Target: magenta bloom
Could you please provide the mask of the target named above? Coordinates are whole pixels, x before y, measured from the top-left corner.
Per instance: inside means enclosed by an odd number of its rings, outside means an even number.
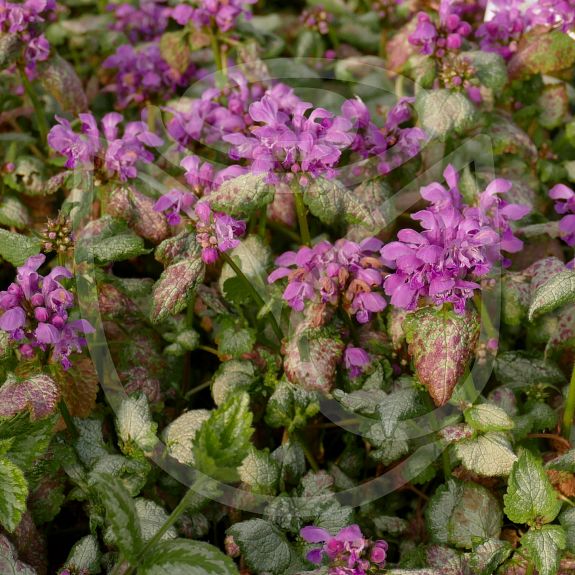
[[[114,54],[106,59],[102,64],[104,68],[115,70],[115,77],[112,83],[106,87],[106,91],[114,92],[117,96],[119,109],[123,109],[134,103],[138,104],[158,98],[163,101],[174,96],[178,88],[188,86],[195,73],[195,68],[192,64],[185,72],[181,73],[171,67],[162,57],[160,52],[159,41],[155,41],[136,48],[128,44],[121,45]]]
[[[413,34],[410,35],[408,39],[411,44],[419,46],[422,54],[428,55],[432,55],[438,58],[443,58],[447,52],[458,52],[462,45],[464,39],[469,36],[472,30],[470,24],[462,20],[459,14],[454,11],[452,0],[441,0],[439,10],[439,24],[433,22],[428,14],[424,12],[417,13],[417,26]]]
[[[301,102],[290,112],[283,111],[278,102],[272,95],[266,94],[263,98],[249,106],[249,115],[255,125],[251,127],[250,134],[234,133],[224,136],[224,140],[232,144],[230,155],[233,160],[246,159],[252,172],[267,174],[269,183],[277,183],[283,179],[290,181],[297,176],[300,185],[308,185],[310,178],[322,176],[330,178],[335,176],[334,168],[341,157],[341,150],[351,145],[354,138],[350,131],[352,127],[351,122],[343,116],[335,116],[323,108],[317,108],[306,114],[313,107],[311,103]]]
[[[240,242],[239,238],[245,233],[246,225],[244,221],[237,220],[226,214],[212,212],[208,202],[204,201],[197,204],[195,208],[195,214],[197,218],[196,229],[196,237],[198,242],[202,248],[202,258],[205,263],[210,264],[215,262],[218,258],[220,253],[231,250],[238,246]]]
[[[122,32],[128,37],[130,43],[134,44],[141,42],[151,41],[157,39],[167,28],[172,9],[166,6],[165,0],[144,0],[136,6],[129,3],[111,4],[106,8],[114,13],[114,21],[111,26],[111,29]]]
[[[529,19],[524,12],[512,5],[501,5],[497,6],[494,16],[488,21],[479,26],[475,34],[480,40],[480,46],[483,51],[497,53],[507,60],[516,52],[519,41],[523,33],[527,30],[529,23]]]
[[[24,56],[26,73],[32,80],[36,74],[36,62],[46,61],[49,56],[51,46],[42,32],[41,25],[54,15],[56,7],[55,0],[26,0],[21,3],[14,3],[4,0],[0,0],[0,36],[4,33],[16,34],[21,43],[25,46]]]
[[[369,354],[363,349],[358,347],[348,346],[344,353],[344,364],[351,378],[357,378],[364,372],[364,368],[370,364],[371,360]]]
[[[241,15],[249,19],[251,14],[246,7],[247,5],[254,4],[256,0],[199,0],[197,8],[187,4],[181,4],[177,5],[173,12],[172,16],[180,25],[185,26],[188,22],[193,21],[197,26],[204,27],[209,27],[213,21],[221,31],[226,32],[232,29]]]
[[[501,252],[505,251],[513,253],[521,250],[523,244],[513,233],[509,222],[521,219],[529,212],[529,207],[509,204],[499,197],[511,188],[511,181],[495,179],[480,195],[476,206],[466,206],[459,191],[457,175],[452,166],[448,166],[444,173],[448,188],[436,182],[421,189],[421,196],[431,204],[429,208],[413,214],[412,219],[421,223],[422,233],[412,229],[405,229],[398,232],[398,241],[387,244],[382,250],[382,258],[395,267],[395,272],[386,278],[384,284],[386,294],[391,296],[391,304],[410,310],[416,309],[421,298],[425,298],[438,305],[451,302],[458,313],[464,312],[466,302],[480,286],[472,280],[488,273],[496,262],[507,263]]]
[[[568,30],[572,29],[575,23],[575,4],[574,0],[539,0],[530,6],[527,12],[530,19],[531,24],[535,26],[540,25],[554,27],[560,27],[563,32],[567,32]]]
[[[308,526],[301,529],[300,534],[305,541],[312,544],[322,544],[322,546],[312,550],[307,555],[307,561],[319,565],[325,561],[328,566],[328,575],[366,575],[374,569],[380,569],[384,567],[388,546],[386,541],[378,540],[372,545],[370,541],[364,537],[358,525],[352,525],[342,528],[334,537],[325,529],[313,526]]]
[[[342,114],[353,123],[356,133],[351,149],[359,154],[364,158],[378,157],[378,172],[382,175],[386,175],[418,154],[426,137],[425,133],[419,128],[406,127],[405,124],[412,119],[411,105],[415,98],[401,98],[388,112],[384,126],[381,128],[371,121],[370,113],[360,98],[345,101],[342,107]]]
[[[103,177],[109,178],[115,175],[122,181],[126,181],[137,176],[137,162],[142,161],[149,164],[155,157],[147,148],[160,146],[163,140],[148,130],[144,122],[130,122],[125,125],[124,133],[120,136],[118,126],[124,120],[121,114],[113,112],[105,115],[101,121],[102,129],[101,133],[95,117],[90,113],[79,114],[79,118],[81,122],[81,134],[76,133],[66,119],[56,116],[58,124],[51,129],[48,135],[48,145],[67,158],[66,167],[72,168],[94,164],[101,168]]]
[[[269,275],[268,282],[272,283],[282,278],[288,277],[288,283],[282,296],[289,306],[298,311],[303,311],[306,301],[313,300],[336,307],[341,303],[349,315],[354,317],[360,323],[367,323],[373,315],[385,309],[387,302],[379,291],[383,283],[382,262],[378,253],[383,243],[375,238],[368,238],[359,244],[342,238],[333,244],[327,241],[320,242],[312,248],[304,246],[296,252],[288,251],[277,258],[275,264],[280,266]]]
[[[24,265],[18,268],[16,282],[12,283],[6,291],[0,292],[0,309],[4,311],[0,318],[0,329],[9,333],[12,340],[19,342],[19,349],[23,356],[29,358],[34,356],[36,349],[51,350],[54,358],[59,360],[66,370],[72,365],[68,356],[75,351],[80,352],[86,344],[84,333],[91,333],[95,330],[87,320],[69,320],[68,310],[74,305],[74,296],[58,280],[72,277],[72,273],[64,267],[56,267],[45,277],[36,272],[45,261],[45,255],[37,255],[29,258]]]
[[[568,187],[562,184],[558,184],[549,191],[549,195],[551,199],[555,200],[555,208],[556,212],[564,216],[559,223],[559,228],[561,232],[563,240],[571,247],[575,246],[575,193]]]

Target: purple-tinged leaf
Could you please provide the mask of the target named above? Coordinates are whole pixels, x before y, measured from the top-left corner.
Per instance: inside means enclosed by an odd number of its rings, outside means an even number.
[[[0,417],[11,417],[26,410],[30,412],[31,421],[41,419],[55,412],[60,398],[60,390],[52,378],[44,374],[40,374],[18,381],[14,376],[10,376],[0,389]]]
[[[135,190],[125,187],[120,187],[113,191],[109,202],[107,208],[108,213],[115,217],[125,220],[128,224],[138,235],[157,244],[166,238],[169,233],[169,229],[165,216],[161,213],[154,210],[154,200]]]
[[[153,292],[153,301],[151,313],[152,321],[157,322],[164,320],[170,315],[176,315],[185,309],[197,286],[204,280],[205,266],[200,257],[183,260],[173,264],[166,268],[155,285]]]
[[[426,387],[436,405],[441,407],[450,399],[454,389],[464,372],[473,354],[480,330],[479,317],[475,310],[467,310],[462,316],[442,308],[426,307],[408,316],[403,324],[407,335],[408,350],[413,361],[417,377]]]

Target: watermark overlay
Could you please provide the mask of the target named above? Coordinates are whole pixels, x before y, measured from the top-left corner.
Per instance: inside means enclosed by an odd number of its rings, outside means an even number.
[[[332,76],[334,61],[277,59],[227,70],[227,79],[218,74],[193,85],[179,102],[168,103],[165,108],[148,109],[150,125],[161,123],[171,109],[185,110],[191,98],[203,98],[208,89],[218,89],[226,98],[235,90],[265,89],[280,83],[291,87],[301,99],[336,112],[351,93],[371,94],[371,100],[388,107],[398,100],[398,94],[384,86],[401,86],[402,91],[413,93],[424,90],[407,78],[393,83],[385,70],[378,66],[363,65],[361,79],[341,81]],[[398,426],[402,439],[418,446],[416,450],[399,464],[373,479],[330,495],[342,504],[357,507],[374,501],[404,486],[436,461],[448,446],[438,439],[439,422],[451,420],[461,409],[449,404],[415,418],[400,422]],[[423,170],[378,208],[387,215],[387,226],[391,229],[396,219],[409,212],[420,201],[419,188],[440,178],[444,167],[451,163],[459,173],[470,166],[491,178],[495,178],[493,147],[489,135],[479,133],[465,139],[447,151],[441,142],[432,139],[422,143]],[[108,403],[116,413],[127,396],[107,342],[102,315],[99,308],[96,268],[89,259],[76,266],[77,296],[82,315],[95,327],[96,332],[88,338],[88,347]],[[160,440],[149,457],[158,466],[177,481],[224,505],[254,513],[262,513],[277,497],[258,494],[210,479],[192,466],[182,464],[171,455],[167,446]],[[186,189],[171,173],[186,154],[184,147],[169,137],[169,128],[163,125],[164,146],[156,163],[140,173],[137,179],[160,195],[173,188]],[[489,288],[482,290],[481,331],[477,349],[484,351],[497,336],[500,318],[501,294],[501,268],[496,268],[489,274]],[[78,167],[75,171],[73,200],[79,204],[72,212],[74,228],[81,231],[94,216],[92,207],[96,197],[95,173]],[[322,395],[319,411],[326,419],[347,432],[362,436],[360,429],[375,421],[348,411],[331,395]],[[466,400],[472,403],[485,389],[493,369],[495,356],[494,352],[478,354],[460,386],[466,390]],[[337,177],[344,182],[350,194],[357,185],[378,176],[376,158],[347,164],[337,168]],[[217,170],[234,164],[227,155],[228,145],[214,134],[206,141],[201,141],[201,159],[210,163]],[[264,301],[268,301],[271,292],[266,280],[269,270],[254,257],[250,277],[255,277],[254,286]],[[289,309],[288,338],[302,320],[302,314]],[[280,496],[293,503],[291,510],[301,508],[308,498]],[[271,310],[277,321],[281,321],[286,305],[283,301]],[[278,186],[275,194],[292,194],[288,187]],[[246,85],[238,86],[237,78],[249,78]],[[300,349],[303,358],[307,350]]]

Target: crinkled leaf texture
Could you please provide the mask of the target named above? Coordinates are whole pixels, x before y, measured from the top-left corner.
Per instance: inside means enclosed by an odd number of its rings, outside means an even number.
[[[263,174],[245,174],[229,180],[225,181],[215,190],[210,193],[208,200],[211,207],[215,210],[221,211],[236,217],[248,217],[261,208],[272,202],[275,194],[275,188],[266,182],[266,176]]]
[[[475,575],[492,575],[496,570],[498,566],[502,563],[511,555],[513,548],[509,542],[496,539],[488,539],[475,546],[469,560],[469,566]]]
[[[22,266],[28,258],[39,253],[41,246],[40,240],[36,238],[31,238],[17,233],[13,233],[0,228],[0,256],[15,266]]]
[[[0,535],[0,573],[7,575],[36,575],[36,571],[26,564],[18,560],[17,557],[15,548],[5,535]]]
[[[404,322],[408,345],[408,350],[413,361],[417,377],[426,387],[436,405],[441,406],[449,401],[454,389],[464,372],[474,352],[475,345],[479,336],[480,325],[477,312],[468,309],[464,315],[459,315],[444,308],[426,307],[408,315]]]
[[[90,572],[96,573],[100,567],[101,552],[99,546],[98,539],[93,535],[87,535],[75,543],[66,561],[64,566],[70,569],[78,571],[82,569],[86,569]]]
[[[566,537],[565,530],[561,527],[557,525],[544,525],[540,528],[531,528],[521,539],[522,547],[527,550],[536,568],[539,575],[556,575],[558,571],[561,557],[561,552],[566,546]]]
[[[492,404],[485,403],[476,405],[464,411],[464,415],[466,422],[477,431],[489,432],[490,431],[505,431],[514,428],[514,422],[502,408]]]
[[[96,488],[106,511],[106,516],[114,535],[117,546],[125,558],[133,563],[138,559],[143,547],[142,532],[135,504],[130,494],[123,486],[118,479],[107,473],[93,474]]]
[[[165,541],[158,544],[149,552],[138,568],[138,574],[143,575],[238,575],[238,571],[233,561],[214,546],[204,542],[180,539]]]
[[[490,477],[495,476],[507,476],[511,471],[513,465],[517,458],[508,439],[503,433],[493,432],[488,432],[484,434],[457,442],[454,446],[456,456],[461,459],[462,463],[465,468],[482,476]]]
[[[565,270],[551,278],[537,289],[532,298],[529,310],[529,319],[533,319],[537,315],[548,313],[562,306],[575,302],[575,271]]]
[[[543,524],[552,522],[561,510],[561,502],[558,497],[558,493],[554,490],[540,461],[528,451],[524,450],[514,465],[509,479],[507,491],[504,497],[505,512],[511,521],[521,524]]]
[[[285,575],[292,561],[292,550],[285,536],[276,526],[269,522],[261,519],[254,519],[235,524],[228,530],[228,534],[232,535],[239,546],[246,564],[256,573],[269,573],[273,575]]]
[[[197,409],[186,412],[174,420],[170,424],[163,432],[163,438],[171,455],[181,463],[192,465],[194,464],[193,451],[193,446],[194,438],[204,422],[210,418],[210,411],[203,409]]]
[[[497,538],[502,526],[503,514],[498,501],[485,487],[471,482],[464,482],[451,478],[447,483],[439,487],[429,502],[426,512],[426,523],[433,541],[464,548],[471,548],[474,538]]]
[[[248,453],[251,445],[250,440],[253,432],[252,423],[253,415],[249,406],[249,397],[247,393],[242,393],[233,396],[225,403],[210,413],[210,417],[203,423],[197,432],[192,445],[192,452],[195,465],[200,471],[215,479],[223,481],[236,481],[239,477],[238,468]]]
[[[44,374],[39,374],[26,378],[22,381],[18,381],[14,376],[10,375],[5,383],[0,388],[0,417],[11,417],[28,409],[32,421],[44,418],[55,412],[60,396],[60,390],[52,378]]]
[[[26,509],[26,501],[28,494],[28,484],[21,469],[9,460],[5,458],[0,458],[0,523],[7,531],[12,532],[16,529]]]
[[[138,396],[125,398],[121,403],[116,414],[116,427],[122,449],[127,455],[133,454],[135,448],[147,452],[152,451],[158,440],[156,434],[157,424],[152,420],[150,412],[147,398],[143,393]]]

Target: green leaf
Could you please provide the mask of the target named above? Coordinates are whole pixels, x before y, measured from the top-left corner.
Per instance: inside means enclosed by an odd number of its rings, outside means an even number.
[[[270,495],[275,493],[278,485],[280,474],[280,467],[267,451],[263,451],[252,448],[238,469],[240,480],[251,488],[253,492]]]
[[[569,114],[569,99],[566,84],[561,83],[559,84],[553,84],[545,86],[541,95],[538,99],[538,106],[540,110],[539,117],[539,123],[548,130],[554,129],[564,124]],[[573,162],[565,162],[566,167],[569,169],[569,164],[573,167]]]
[[[272,427],[285,427],[290,431],[304,426],[308,420],[319,412],[319,400],[316,392],[309,391],[283,380],[279,384],[269,400],[265,417],[266,423]]]
[[[101,554],[97,538],[93,535],[87,535],[74,544],[66,561],[63,566],[73,571],[87,570],[90,573],[100,573],[100,564]]]
[[[511,521],[521,524],[526,523],[532,525],[552,522],[560,511],[561,503],[556,492],[550,482],[540,461],[528,451],[524,450],[514,465],[510,476],[506,495],[504,496],[505,512]]]
[[[545,468],[560,471],[564,471],[572,473],[575,473],[575,450],[572,449],[561,455],[552,459],[545,464]]]
[[[350,189],[346,188],[340,181],[317,178],[304,190],[303,198],[311,213],[327,225],[335,225],[344,223],[351,224],[359,224],[369,229],[376,229],[378,225],[374,217],[372,206],[365,202]]]
[[[203,281],[205,270],[205,265],[199,257],[191,259],[185,259],[173,264],[166,268],[155,285],[153,291],[153,302],[151,316],[153,322],[158,322],[164,320],[170,315],[176,315],[186,308],[198,285]]]
[[[494,52],[486,52],[479,50],[471,50],[464,53],[463,58],[470,61],[474,69],[477,77],[481,84],[493,90],[496,94],[504,88],[508,80],[506,61],[498,54]]]
[[[211,412],[210,416],[202,425],[198,431],[193,443],[192,451],[196,467],[204,473],[215,479],[223,481],[236,481],[239,477],[237,469],[247,455],[251,445],[250,440],[253,432],[252,423],[253,415],[249,407],[249,397],[247,393],[241,393],[234,396],[221,406]]]
[[[257,573],[269,573],[273,575],[284,575],[290,565],[292,552],[289,544],[284,534],[273,524],[261,519],[253,519],[235,524],[228,530],[228,534],[232,535],[240,548],[243,558],[250,569]]]
[[[253,348],[256,342],[256,335],[255,330],[244,323],[241,319],[229,315],[227,316],[222,316],[216,321],[215,340],[218,346],[218,351],[222,354],[229,355],[234,358],[238,358],[253,351]]]
[[[138,397],[128,397],[123,400],[116,412],[115,423],[119,439],[121,449],[127,455],[131,455],[141,450],[144,452],[151,452],[155,446],[158,440],[156,435],[157,425],[151,418],[147,396],[141,393]]]
[[[16,267],[24,264],[28,258],[39,253],[41,247],[41,243],[39,239],[27,237],[17,233],[13,233],[0,228],[0,256]]]
[[[464,548],[471,548],[475,538],[487,539],[498,537],[502,525],[503,515],[497,499],[483,486],[473,483],[451,479],[438,489],[429,501],[426,511],[426,523],[433,541]]]
[[[26,502],[28,494],[28,484],[21,469],[9,460],[4,458],[0,458],[0,484],[2,487],[0,490],[0,524],[9,532],[13,532],[19,524],[23,514],[26,510]]]
[[[240,360],[231,360],[223,363],[219,366],[214,376],[212,387],[212,396],[216,405],[219,406],[229,399],[232,394],[243,391],[247,391],[257,379],[257,375],[252,362]]]
[[[5,535],[0,535],[0,573],[7,575],[37,575],[36,571],[27,565],[17,559],[16,551],[13,545]]]
[[[194,409],[186,412],[171,422],[163,432],[163,439],[172,457],[184,464],[194,465],[193,449],[192,449],[195,436],[202,425],[210,416],[210,412],[205,409]]]
[[[119,481],[110,474],[100,473],[93,476],[96,488],[106,511],[106,517],[113,531],[118,548],[127,560],[134,562],[138,559],[143,547],[141,528],[134,501],[128,492]]]
[[[473,310],[468,310],[462,316],[444,308],[426,307],[408,315],[403,324],[408,344],[408,350],[413,361],[417,377],[426,387],[436,405],[441,407],[450,399],[455,387],[464,373],[468,363],[473,355],[480,328],[478,314]]]
[[[548,279],[549,280],[536,290],[532,298],[529,310],[529,319],[532,320],[535,316],[550,312],[565,305],[575,302],[575,272],[570,270],[566,270]]]
[[[144,559],[137,571],[141,575],[238,575],[237,568],[232,560],[215,547],[205,542],[180,539],[165,541],[154,546]]]
[[[11,446],[5,457],[26,472],[30,471],[37,459],[47,450],[54,435],[54,427],[59,417],[59,413],[36,422],[29,422],[27,432],[11,438]]]
[[[453,448],[457,457],[461,459],[462,463],[465,468],[482,476],[490,477],[495,476],[506,476],[510,473],[514,463],[517,459],[509,441],[503,433],[489,432],[483,435],[463,440],[456,443]]]
[[[572,66],[575,61],[575,43],[569,35],[559,30],[555,31],[545,30],[544,34],[536,30],[523,38],[517,51],[508,63],[508,70],[511,79],[524,79],[535,74],[554,74]]]
[[[92,472],[89,477],[90,482],[92,479],[92,475],[97,476],[102,473],[111,475],[121,482],[124,487],[133,497],[138,495],[144,486],[151,468],[147,460],[143,460],[131,459],[116,453],[112,454],[107,453],[99,458],[93,466]]]
[[[130,259],[149,252],[144,246],[144,240],[129,229],[124,222],[106,216],[92,221],[83,231],[83,233],[76,243],[76,258],[78,262],[88,261],[93,258],[96,264],[104,265],[118,261]]]
[[[0,224],[9,227],[20,229],[26,228],[30,223],[30,218],[26,206],[17,198],[11,195],[4,195],[0,200]]]
[[[154,537],[168,519],[168,515],[164,509],[156,503],[147,499],[139,498],[134,501],[137,516],[141,530],[142,541],[145,543]],[[110,526],[104,535],[104,540],[107,546],[117,547],[118,543],[113,529]],[[172,526],[162,536],[161,541],[164,541],[176,539],[177,535],[176,528]]]
[[[478,431],[504,431],[514,428],[514,422],[501,407],[491,404],[486,403],[474,406],[464,411],[464,418],[469,425]]]
[[[83,464],[90,468],[94,465],[97,460],[103,456],[109,454],[104,441],[102,431],[102,421],[98,419],[75,419],[74,421],[79,434],[75,446],[75,450]]]
[[[473,551],[469,559],[469,565],[474,575],[491,575],[496,572],[498,566],[504,562],[511,554],[513,550],[513,546],[509,542],[496,539],[488,539],[477,545],[474,545]]]
[[[12,64],[16,62],[23,48],[23,44],[19,34],[15,32],[11,33],[3,32],[0,36],[0,70],[3,70]]]
[[[191,61],[191,53],[187,36],[187,30],[169,32],[164,32],[160,39],[160,52],[164,60],[168,63],[170,67],[182,74],[189,68]]]
[[[538,529],[532,528],[521,538],[522,548],[527,549],[539,575],[557,575],[561,557],[561,552],[566,546],[566,534],[562,527],[555,525],[545,525]]]
[[[272,202],[275,194],[275,187],[265,182],[267,176],[263,174],[246,174],[229,180],[225,181],[215,190],[210,193],[209,202],[212,209],[224,212],[235,217],[250,217],[254,212]],[[204,201],[200,199],[200,204]]]
[[[527,388],[537,384],[541,385],[562,386],[565,382],[565,378],[561,370],[553,364],[542,359],[531,357],[526,353],[518,351],[510,351],[498,354],[494,367],[496,377],[499,382],[515,390]]]
[[[566,548],[571,554],[575,553],[575,508],[571,507],[567,507],[559,516],[559,521],[565,532],[566,536]]]
[[[418,94],[415,106],[419,117],[419,123],[428,136],[443,139],[448,136],[451,132],[462,133],[475,124],[477,117],[476,107],[463,94],[443,89],[438,90],[422,91]]]

